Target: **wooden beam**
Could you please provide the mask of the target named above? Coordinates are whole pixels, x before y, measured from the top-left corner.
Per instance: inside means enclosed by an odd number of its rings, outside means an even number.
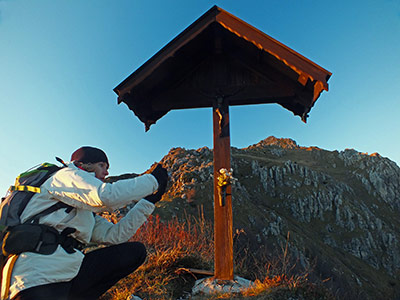
[[[218,185],[219,172],[222,168],[229,171],[231,167],[229,120],[229,108],[228,101],[220,97],[214,101],[213,108],[213,124],[214,146],[214,234],[215,256],[215,278],[223,280],[233,280],[233,228],[232,208],[231,185],[225,186],[224,195],[224,199],[221,199],[221,189]]]

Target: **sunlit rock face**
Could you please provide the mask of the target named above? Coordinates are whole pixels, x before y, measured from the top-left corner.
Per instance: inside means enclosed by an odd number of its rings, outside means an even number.
[[[236,180],[232,185],[234,232],[245,232],[235,238],[235,242],[249,244],[253,252],[261,256],[279,254],[289,235],[289,251],[298,268],[313,269],[313,274],[324,279],[331,278],[325,283],[339,295],[355,299],[395,299],[400,286],[400,217],[400,169],[394,162],[375,153],[370,155],[347,149],[343,151],[328,151],[314,147],[300,147],[294,140],[270,137],[244,149],[232,148],[232,166]],[[195,150],[177,148],[171,149],[161,162],[169,171],[171,180],[168,191],[154,213],[166,219],[176,216],[183,219],[186,213],[198,216],[200,212],[208,219],[213,220],[213,151],[205,147]]]

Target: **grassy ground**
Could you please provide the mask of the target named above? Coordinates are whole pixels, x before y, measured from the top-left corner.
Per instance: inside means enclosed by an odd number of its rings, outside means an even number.
[[[282,254],[273,259],[257,258],[247,255],[243,255],[235,260],[235,275],[250,279],[254,281],[253,287],[238,294],[223,294],[190,296],[190,292],[196,280],[209,276],[199,274],[191,269],[213,270],[213,240],[212,225],[206,222],[202,217],[198,218],[188,217],[185,222],[179,222],[176,218],[164,224],[157,215],[150,218],[146,224],[136,233],[132,240],[143,242],[146,246],[148,251],[147,260],[138,270],[120,281],[101,298],[101,300],[126,300],[132,293],[144,299],[163,299],[167,300],[178,299],[257,299],[276,300],[287,299],[298,300],[302,299],[313,300],[319,299],[324,300],[336,299],[320,283],[316,284],[309,281],[307,270],[299,274],[294,273],[294,266],[287,254],[287,248],[283,247]],[[246,253],[245,249],[241,249],[241,253]]]

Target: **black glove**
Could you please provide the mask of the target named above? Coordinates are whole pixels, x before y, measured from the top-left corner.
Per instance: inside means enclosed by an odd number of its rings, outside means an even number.
[[[161,166],[163,165],[159,164],[158,164],[154,170],[151,173],[156,179],[159,185],[158,190],[164,190],[163,194],[165,192],[166,184],[167,186],[168,177],[168,173],[166,169]]]
[[[165,190],[165,188],[162,192],[162,190],[158,190],[156,193],[149,195],[143,198],[153,203],[154,204],[161,200],[163,193],[164,195]]]
[[[156,178],[159,186],[157,192],[153,194],[149,195],[143,198],[153,203],[154,204],[159,201],[161,200],[162,196],[165,192],[167,184],[168,178],[168,174],[165,168],[162,167],[159,163],[154,170],[150,173]]]

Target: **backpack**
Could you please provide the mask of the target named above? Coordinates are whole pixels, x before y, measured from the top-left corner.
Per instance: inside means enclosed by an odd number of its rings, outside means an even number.
[[[67,227],[60,233],[55,229],[50,226],[43,224],[39,224],[40,217],[47,215],[61,208],[66,208],[68,213],[74,208],[58,200],[55,204],[31,217],[22,224],[19,218],[34,194],[41,192],[40,186],[56,172],[67,166],[60,158],[56,157],[57,161],[61,162],[64,166],[61,167],[50,163],[44,163],[30,169],[17,177],[14,185],[10,187],[7,194],[2,200],[0,207],[0,282],[3,286],[3,269],[9,257],[11,261],[11,266],[5,279],[5,292],[1,299],[7,298],[9,293],[9,288],[13,266],[19,254],[25,252],[33,252],[48,255],[54,253],[60,244],[67,253],[74,253],[76,249],[82,249],[84,245],[69,235],[76,231],[74,228]]]
[[[56,172],[67,165],[61,159],[56,157],[57,161],[61,162],[65,166],[61,167],[50,163],[44,163],[32,168],[18,176],[15,181],[15,185],[10,187],[6,196],[0,205],[0,255],[7,257],[13,254],[19,254],[23,252],[34,252],[44,254],[52,254],[60,244],[69,254],[84,246],[80,242],[69,236],[75,229],[67,227],[60,233],[55,229],[47,225],[39,224],[40,218],[62,208],[66,208],[68,214],[74,207],[59,201],[53,205],[34,215],[21,224],[20,216],[35,193],[41,193],[40,186]]]
[[[43,163],[28,170],[17,177],[14,185],[10,187],[6,196],[2,200],[0,207],[0,230],[3,231],[6,227],[21,224],[20,217],[28,203],[35,193],[40,193],[40,186],[57,171],[63,168],[54,164],[48,163]],[[55,158],[59,161],[63,163],[61,159]]]

